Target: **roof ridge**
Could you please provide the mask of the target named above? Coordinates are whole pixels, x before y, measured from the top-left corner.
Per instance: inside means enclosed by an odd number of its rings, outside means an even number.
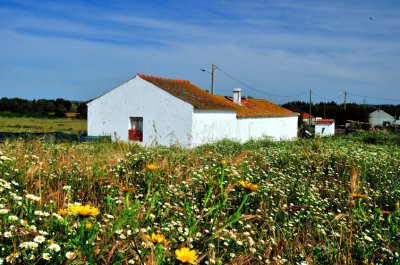
[[[157,77],[138,73],[136,74],[140,76],[140,77],[152,79],[157,79],[169,81],[180,82],[185,82],[190,83],[190,81],[189,80],[185,80],[173,79],[167,78]]]

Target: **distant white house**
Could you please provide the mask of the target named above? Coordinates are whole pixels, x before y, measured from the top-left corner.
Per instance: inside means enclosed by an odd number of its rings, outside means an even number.
[[[226,138],[235,139],[243,142],[248,140],[266,136],[276,140],[285,139],[292,139],[297,137],[297,126],[298,114],[263,99],[241,98],[241,89],[234,89],[233,97],[212,95],[185,80],[176,80],[137,74],[136,76],[101,96],[88,103],[88,136],[111,136],[113,140],[135,141],[143,145],[159,144],[167,146],[177,144],[190,147]]]
[[[396,122],[395,118],[389,114],[382,110],[377,110],[369,114],[369,123],[371,123],[371,127],[387,125],[389,125]]]
[[[315,129],[315,133],[316,135],[325,136],[330,136],[335,134],[335,121],[332,119],[318,119],[316,120]]]
[[[313,116],[307,113],[303,113],[301,117],[304,125],[306,126],[315,125],[316,118]]]

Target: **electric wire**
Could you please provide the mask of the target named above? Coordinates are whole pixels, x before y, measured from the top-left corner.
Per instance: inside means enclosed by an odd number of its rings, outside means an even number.
[[[336,97],[329,99],[331,98],[328,98],[320,96],[317,94],[313,92],[312,91],[312,96],[315,96],[328,101],[333,101],[337,98],[341,96],[342,95],[337,95]]]
[[[355,100],[353,98],[349,97],[349,95],[347,96],[348,100],[349,98],[348,103],[353,102],[351,103],[357,104]]]
[[[234,77],[229,74],[223,70],[219,67],[215,65],[215,69],[217,69],[223,73],[227,76],[239,83],[248,88],[256,91],[270,96],[279,97],[295,97],[306,94],[307,92],[300,93],[298,94],[285,96],[272,94],[252,87],[246,84]]]
[[[378,99],[382,100],[395,101],[399,101],[400,103],[400,99],[394,99],[382,98],[378,97],[366,96],[355,94],[347,92],[348,95],[351,95],[365,98]]]
[[[253,90],[270,96],[287,98],[291,97],[295,97],[307,94],[309,92],[305,91],[297,94],[291,95],[278,95],[266,92],[252,87],[241,81],[229,74],[219,67],[215,65],[215,69],[219,70],[220,71],[227,76],[233,80],[239,83],[248,88]],[[375,99],[393,101],[399,101],[400,103],[400,99],[391,99],[378,97],[366,96],[356,94],[347,92],[347,95],[351,95],[359,97]],[[341,96],[342,95],[339,95],[331,99],[324,97],[314,93],[311,94],[315,96],[325,100],[333,101],[337,98]],[[204,72],[206,70],[200,69]],[[357,101],[353,100],[351,101],[355,102]]]

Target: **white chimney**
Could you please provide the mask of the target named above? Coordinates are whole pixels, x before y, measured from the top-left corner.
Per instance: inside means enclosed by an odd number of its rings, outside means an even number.
[[[241,105],[241,88],[234,88],[233,91],[233,102],[239,105]]]

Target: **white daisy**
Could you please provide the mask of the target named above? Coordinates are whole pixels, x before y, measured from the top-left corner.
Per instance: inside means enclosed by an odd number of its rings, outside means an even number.
[[[42,243],[46,240],[44,236],[36,236],[34,239],[34,241],[38,243]]]
[[[70,259],[74,258],[75,256],[75,252],[67,252],[66,255],[67,258]]]
[[[49,248],[49,249],[57,252],[60,251],[61,247],[60,249],[60,246],[57,244],[54,243],[50,245]]]
[[[34,249],[39,245],[35,242],[28,242],[28,246],[30,249]]]
[[[42,257],[44,258],[42,259],[49,260],[51,259],[51,255],[48,253],[43,253]]]

